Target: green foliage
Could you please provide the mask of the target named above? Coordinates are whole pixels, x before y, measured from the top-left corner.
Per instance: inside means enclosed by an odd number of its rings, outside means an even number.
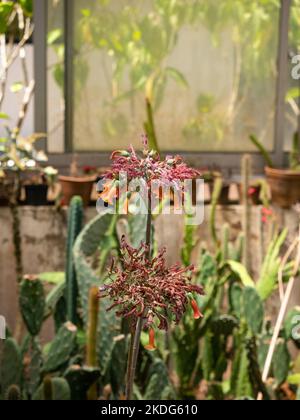
[[[287,347],[287,343],[282,339],[279,339],[276,348],[274,355],[273,362],[273,366],[274,376],[276,380],[277,385],[279,386],[286,381],[287,378],[289,373],[290,367],[290,363],[291,359],[290,354]]]
[[[258,140],[256,136],[252,135],[251,134],[250,139],[251,141],[261,154],[263,157],[267,165],[268,166],[272,168],[274,167],[274,164],[270,156],[270,155],[265,148],[262,143]]]
[[[44,289],[42,284],[39,279],[35,278],[26,278],[21,282],[20,293],[20,307],[23,319],[29,332],[32,336],[38,335],[41,329],[44,320],[45,306],[45,300]]]
[[[82,228],[83,218],[83,203],[81,197],[73,197],[70,204],[68,218],[68,230],[66,258],[66,282],[65,295],[67,306],[67,320],[75,324],[76,324],[77,318],[77,307],[78,291],[74,261],[73,252],[73,248],[76,240]]]
[[[278,274],[281,262],[280,257],[280,253],[287,236],[287,230],[284,230],[283,232],[274,238],[269,247],[265,258],[261,272],[260,277],[257,283],[256,288],[262,300],[266,300],[272,293],[277,286]]]
[[[264,317],[264,310],[262,301],[255,289],[247,286],[244,290],[243,295],[244,315],[247,323],[251,330],[255,334],[259,334],[262,328]]]
[[[75,348],[76,342],[77,328],[69,322],[63,325],[56,335],[50,346],[44,366],[43,370],[48,373],[57,371],[66,363],[67,363]]]

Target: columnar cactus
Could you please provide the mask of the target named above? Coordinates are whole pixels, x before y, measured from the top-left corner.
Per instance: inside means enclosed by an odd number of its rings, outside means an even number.
[[[68,217],[68,234],[67,241],[66,264],[66,291],[65,295],[67,306],[67,320],[75,324],[77,320],[77,308],[78,290],[76,276],[75,265],[74,267],[73,249],[76,239],[81,231],[82,227],[83,219],[83,203],[81,197],[73,197],[70,205]]]

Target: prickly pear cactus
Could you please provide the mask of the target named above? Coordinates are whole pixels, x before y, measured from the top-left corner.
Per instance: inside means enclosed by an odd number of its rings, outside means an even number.
[[[276,347],[273,359],[273,371],[276,382],[278,386],[285,382],[288,376],[290,368],[291,357],[288,349],[287,344],[284,339],[279,339]]]
[[[43,368],[44,372],[54,372],[64,365],[69,359],[71,355],[74,350],[76,343],[77,328],[72,323],[68,322],[60,329],[52,342]]]
[[[73,248],[76,240],[78,236],[82,229],[83,217],[83,203],[81,197],[73,197],[70,204],[68,216],[68,233],[67,240],[66,263],[66,283],[65,296],[67,304],[67,320],[75,324],[77,319],[77,304],[78,290],[76,278],[76,274],[74,262],[73,252]]]
[[[21,382],[22,366],[21,350],[16,342],[13,338],[8,338],[4,344],[0,366],[0,377],[1,393],[4,397],[8,389],[11,385],[15,385],[19,386]]]
[[[289,339],[293,340],[297,347],[300,349],[300,307],[296,307],[292,309],[291,309],[286,318],[284,325],[285,332],[287,339]]]
[[[256,334],[260,333],[262,328],[264,317],[264,309],[262,301],[255,289],[250,287],[246,287],[243,292],[243,297],[244,315],[246,319],[248,325],[253,333]]]
[[[227,337],[233,334],[235,328],[239,326],[239,322],[238,319],[232,316],[228,315],[220,315],[212,320],[212,323],[211,328],[214,334],[219,335],[223,335]]]
[[[70,387],[71,393],[71,399],[76,401],[77,400],[86,400],[88,391],[93,384],[100,378],[100,370],[97,368],[82,367],[78,365],[74,365],[69,368],[65,374],[65,378],[68,383]]]
[[[39,388],[35,394],[32,399],[36,401],[43,401],[43,400],[47,401],[51,400],[58,401],[67,401],[71,399],[71,393],[69,385],[67,381],[63,378],[59,378],[55,377],[53,378],[49,377],[45,377],[43,384]]]
[[[35,277],[27,277],[22,281],[20,289],[20,306],[23,319],[29,332],[33,336],[38,335],[41,329],[44,320],[45,306],[45,297],[43,285],[39,279]]]
[[[240,318],[242,316],[243,308],[243,292],[242,288],[239,284],[235,283],[234,283],[230,286],[229,293],[229,299],[231,311],[235,314]]]

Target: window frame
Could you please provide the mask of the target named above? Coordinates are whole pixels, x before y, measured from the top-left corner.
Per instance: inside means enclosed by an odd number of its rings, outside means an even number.
[[[284,149],[285,117],[285,100],[287,85],[287,77],[289,70],[287,57],[289,52],[289,28],[292,0],[281,0],[281,4],[279,24],[279,37],[277,57],[277,75],[274,126],[274,149],[270,154],[276,165],[282,167],[288,163],[288,154]],[[36,83],[34,116],[35,120],[35,131],[47,133],[47,29],[48,23],[47,19],[48,1],[34,0],[35,31],[34,36],[34,68]],[[67,169],[72,159],[73,115],[73,44],[73,28],[74,5],[73,0],[63,0],[64,4],[65,46],[65,88],[64,92],[65,102],[65,152],[58,154],[49,154],[50,163],[62,170]],[[226,177],[240,172],[240,159],[246,152],[197,152],[189,153],[181,152],[188,162],[199,167],[210,167],[221,168]],[[94,153],[78,152],[79,163],[95,166],[108,166],[110,153],[104,152]],[[253,172],[260,174],[264,172],[265,163],[261,155],[255,152],[249,152],[253,157]],[[47,152],[47,141],[45,140],[40,144]],[[299,119],[299,131],[300,129],[300,117]]]

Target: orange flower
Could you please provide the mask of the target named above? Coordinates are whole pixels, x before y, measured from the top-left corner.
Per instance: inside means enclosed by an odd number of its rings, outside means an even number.
[[[197,319],[203,318],[203,314],[201,313],[197,303],[194,299],[191,301],[191,305],[194,313],[194,319],[199,320]]]
[[[109,204],[112,205],[113,203],[114,198],[118,197],[117,196],[117,189],[114,185],[114,182],[110,181],[104,185],[104,190],[100,193],[99,194],[99,198],[101,198],[104,202]]]
[[[153,328],[150,328],[149,333],[149,344],[144,348],[149,351],[154,351],[156,350],[155,339],[155,332]]]

